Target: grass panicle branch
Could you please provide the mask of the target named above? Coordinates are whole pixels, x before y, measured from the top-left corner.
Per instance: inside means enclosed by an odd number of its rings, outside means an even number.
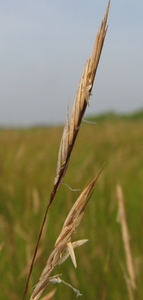
[[[54,246],[54,248],[49,257],[47,261],[46,265],[34,290],[30,299],[31,300],[38,300],[41,296],[43,292],[50,283],[54,277],[50,277],[51,274],[55,267],[59,264],[63,263],[68,257],[70,255],[74,265],[76,268],[76,261],[74,252],[74,248],[78,247],[85,243],[87,240],[76,241],[76,242],[71,243],[71,239],[76,230],[79,225],[84,214],[84,211],[89,200],[94,190],[94,187],[97,180],[102,170],[102,168],[96,177],[96,178],[85,187],[76,201],[69,213],[65,221],[61,231],[58,237]]]
[[[51,205],[60,186],[64,178],[68,165],[74,144],[86,109],[89,104],[89,99],[91,95],[92,90],[97,69],[102,50],[107,30],[107,21],[110,4],[110,0],[106,10],[105,16],[98,31],[95,42],[92,55],[88,60],[82,75],[77,92],[72,111],[71,120],[69,125],[69,117],[67,112],[66,124],[64,128],[59,150],[58,158],[56,175],[54,183],[52,192],[51,193],[49,202],[46,208],[44,216],[41,227],[39,233],[35,249],[30,268],[22,300],[25,300],[28,288],[29,282],[33,268],[38,249],[43,230],[46,220],[50,205]]]

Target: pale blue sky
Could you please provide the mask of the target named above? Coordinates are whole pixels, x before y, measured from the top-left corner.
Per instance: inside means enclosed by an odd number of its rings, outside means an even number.
[[[0,0],[0,125],[8,126],[13,125],[29,126],[30,125],[47,123],[64,123],[67,106],[70,99],[70,107],[72,107],[80,77],[88,57],[91,55],[95,37],[99,26],[103,18],[108,1],[102,0],[27,0],[23,1],[15,0]],[[143,108],[143,0],[111,0],[111,4],[108,22],[109,26],[97,74],[94,85],[93,94],[90,100],[90,108],[87,109],[87,114],[96,114],[105,112],[111,110],[117,112],[130,112]]]

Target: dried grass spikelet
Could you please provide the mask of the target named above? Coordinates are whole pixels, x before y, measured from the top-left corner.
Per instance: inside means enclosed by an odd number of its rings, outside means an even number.
[[[94,46],[92,55],[91,56],[88,60],[84,69],[77,93],[74,103],[72,113],[71,121],[69,131],[69,144],[70,146],[74,142],[75,136],[80,125],[85,111],[87,106],[88,104],[89,106],[89,100],[92,90],[96,73],[101,53],[103,45],[107,30],[107,26],[106,26],[109,9],[110,3],[109,1],[107,8],[104,19],[101,25],[97,34]]]
[[[54,184],[58,188],[64,177],[68,164],[70,157],[78,131],[80,127],[82,119],[84,115],[87,105],[89,105],[89,100],[92,90],[97,69],[104,42],[107,30],[107,21],[110,3],[109,1],[106,11],[105,16],[98,31],[95,42],[92,55],[88,60],[84,69],[79,85],[75,99],[72,111],[71,120],[69,125],[68,117],[68,113],[67,116],[66,123],[64,128],[58,155],[57,170],[56,176]]]
[[[79,225],[84,213],[84,211],[89,200],[94,190],[94,187],[97,180],[100,174],[102,169],[100,171],[94,180],[84,188],[68,215],[65,221],[61,231],[58,237],[54,246],[54,248],[49,257],[47,261],[46,265],[34,290],[30,299],[31,300],[38,300],[47,286],[49,286],[50,282],[52,282],[50,276],[55,267],[59,264],[63,263],[67,258],[70,255],[73,262],[76,268],[76,261],[74,253],[74,248],[78,247],[87,241],[87,240],[76,241],[76,242],[71,243],[71,239],[73,234],[76,230]]]

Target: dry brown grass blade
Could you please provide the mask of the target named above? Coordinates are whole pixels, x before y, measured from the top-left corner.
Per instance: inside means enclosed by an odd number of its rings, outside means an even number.
[[[36,286],[30,299],[31,300],[38,300],[41,296],[43,292],[50,283],[51,278],[50,275],[57,265],[61,263],[61,259],[64,253],[68,249],[68,245],[70,242],[72,247],[71,239],[73,234],[76,230],[82,218],[87,204],[94,190],[95,184],[102,170],[102,168],[94,180],[84,188],[77,200],[70,211],[65,221],[60,234],[59,235],[55,243],[54,248],[48,259],[45,267]],[[82,245],[81,244],[80,241],[78,246]]]
[[[99,29],[96,39],[92,55],[88,60],[83,73],[74,103],[71,117],[70,126],[68,123],[68,116],[61,141],[58,158],[57,166],[57,170],[56,177],[54,182],[53,189],[51,193],[49,202],[46,208],[45,213],[39,233],[34,253],[29,272],[26,284],[23,295],[22,300],[25,300],[28,288],[29,282],[33,268],[43,230],[46,220],[50,205],[51,205],[54,199],[58,189],[62,182],[66,172],[74,144],[85,112],[86,108],[89,103],[89,100],[93,86],[94,80],[96,73],[99,61],[103,46],[107,30],[107,21],[110,4],[109,0],[104,19]]]
[[[130,284],[133,290],[136,290],[136,279],[135,272],[134,268],[132,255],[130,245],[129,239],[130,240],[128,228],[125,211],[124,203],[124,199],[122,189],[120,185],[118,183],[117,188],[117,194],[119,211],[118,216],[118,220],[120,223],[121,224],[122,236],[124,248],[126,259],[126,263],[129,279]]]

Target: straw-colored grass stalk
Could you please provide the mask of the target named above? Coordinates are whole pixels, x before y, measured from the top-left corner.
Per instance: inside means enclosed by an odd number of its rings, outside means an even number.
[[[131,290],[136,290],[136,279],[132,256],[130,244],[130,237],[127,223],[125,210],[124,203],[124,199],[122,189],[120,185],[118,183],[117,188],[117,194],[119,211],[118,212],[118,221],[120,222],[121,226],[122,237],[126,260],[126,264],[128,275],[128,279],[126,275],[126,280],[127,286],[130,297],[130,299],[133,299],[132,292]]]
[[[23,296],[23,300],[25,299],[28,287],[29,282],[37,252],[42,233],[43,229],[46,219],[49,208],[53,201],[58,189],[60,186],[64,178],[75,141],[80,128],[81,123],[86,109],[87,105],[89,105],[89,99],[91,95],[92,90],[97,69],[104,42],[107,30],[107,19],[109,10],[110,2],[109,1],[104,18],[97,34],[94,46],[92,55],[88,60],[84,69],[79,85],[73,107],[72,111],[71,120],[69,124],[68,113],[67,114],[66,123],[64,128],[59,150],[56,176],[54,182],[53,189],[51,193],[49,202],[47,206],[40,230],[32,261],[26,285]],[[55,264],[56,259],[58,263],[59,255],[63,252],[67,246],[67,242],[70,238],[72,233],[75,229],[75,223],[71,226],[73,226],[73,231],[71,231],[63,242],[61,240],[62,246],[59,250],[59,246],[54,249],[54,253],[56,251],[57,258],[55,259],[55,254],[51,254],[50,259],[52,259],[52,255],[54,255],[54,262],[49,272],[51,272]],[[37,298],[30,298],[33,299],[39,299]]]

